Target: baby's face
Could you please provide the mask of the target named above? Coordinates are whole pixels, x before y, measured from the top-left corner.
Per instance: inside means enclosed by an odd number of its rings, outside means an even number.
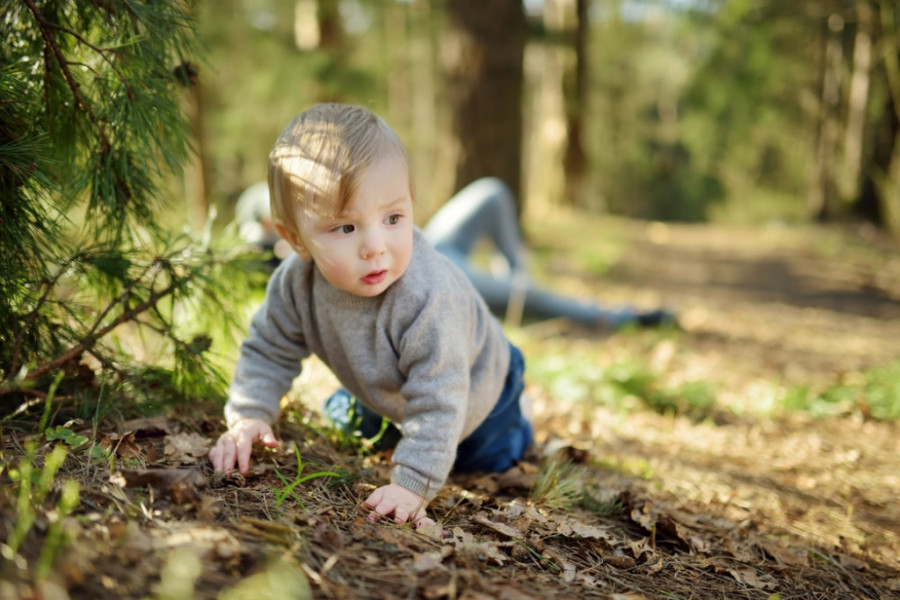
[[[325,278],[336,287],[359,296],[371,297],[381,294],[404,274],[411,260],[413,241],[413,209],[407,164],[402,158],[387,154],[373,163],[362,175],[356,192],[339,216],[333,216],[327,206],[309,210],[304,214],[298,214],[299,236],[295,247],[301,255],[312,258]]]

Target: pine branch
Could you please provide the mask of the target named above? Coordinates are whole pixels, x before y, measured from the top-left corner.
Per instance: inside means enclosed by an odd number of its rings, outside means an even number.
[[[134,95],[133,89],[115,63],[107,54],[115,51],[114,47],[104,48],[92,43],[79,33],[61,25],[45,21],[48,27],[58,30],[73,37],[81,43],[97,53],[119,78],[121,82],[125,87],[130,98]],[[81,63],[66,61],[68,65],[75,66],[88,66]],[[89,67],[92,71],[97,72],[93,67]]]
[[[163,290],[152,293],[148,299],[134,307],[126,310],[110,323],[102,328],[91,333],[77,344],[48,362],[30,371],[26,375],[25,380],[33,380],[60,367],[69,362],[78,358],[92,347],[101,338],[123,323],[134,320],[138,315],[155,306],[157,302],[175,292],[184,285],[187,281],[175,281]]]
[[[45,288],[35,307],[26,315],[16,338],[13,357],[9,371],[8,376],[14,376],[20,365],[22,344],[23,345],[26,332],[33,326],[39,315],[41,310],[48,300],[51,293],[68,267],[78,259],[79,254],[69,260],[63,262],[55,275],[50,279],[44,282]]]
[[[54,25],[47,20],[33,0],[23,0],[37,21],[42,37],[52,53],[68,86],[71,91],[76,102],[87,116],[91,123],[95,125],[101,144],[102,149],[104,153],[109,151],[110,143],[107,133],[88,102],[81,93],[79,85],[69,69],[67,61],[53,34]],[[52,66],[45,51],[44,60],[48,75],[52,70]]]
[[[153,270],[154,276],[159,272],[161,260],[157,259],[149,264],[122,292],[117,298],[108,303],[106,307],[97,318],[88,333],[88,337],[93,336],[106,317],[111,311],[113,307],[121,303],[123,306],[127,306],[127,301],[133,291],[145,276]],[[151,281],[150,287],[153,288],[153,282]]]

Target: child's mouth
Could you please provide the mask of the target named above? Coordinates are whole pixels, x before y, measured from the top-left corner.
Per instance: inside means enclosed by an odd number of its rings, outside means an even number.
[[[387,274],[387,270],[377,270],[379,271],[374,271],[362,277],[363,284],[371,285],[375,285],[382,282],[386,278]]]

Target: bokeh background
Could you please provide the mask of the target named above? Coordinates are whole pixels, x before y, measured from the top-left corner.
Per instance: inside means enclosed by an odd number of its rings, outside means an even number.
[[[783,222],[862,220],[896,234],[900,226],[900,77],[896,4],[891,0],[525,0],[199,0],[194,6],[200,36],[208,55],[187,101],[197,137],[197,159],[183,180],[191,220],[200,223],[212,205],[226,221],[241,190],[264,178],[267,152],[281,128],[307,105],[319,101],[361,102],[386,118],[405,140],[412,154],[423,219],[474,176],[500,175],[519,191],[525,218],[561,204],[636,218],[680,221]]]

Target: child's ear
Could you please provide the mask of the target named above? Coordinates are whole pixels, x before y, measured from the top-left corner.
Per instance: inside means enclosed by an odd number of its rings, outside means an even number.
[[[303,243],[298,233],[285,227],[282,221],[278,220],[275,222],[275,226],[278,233],[285,241],[287,241],[297,254],[306,259],[311,258],[310,254]]]

